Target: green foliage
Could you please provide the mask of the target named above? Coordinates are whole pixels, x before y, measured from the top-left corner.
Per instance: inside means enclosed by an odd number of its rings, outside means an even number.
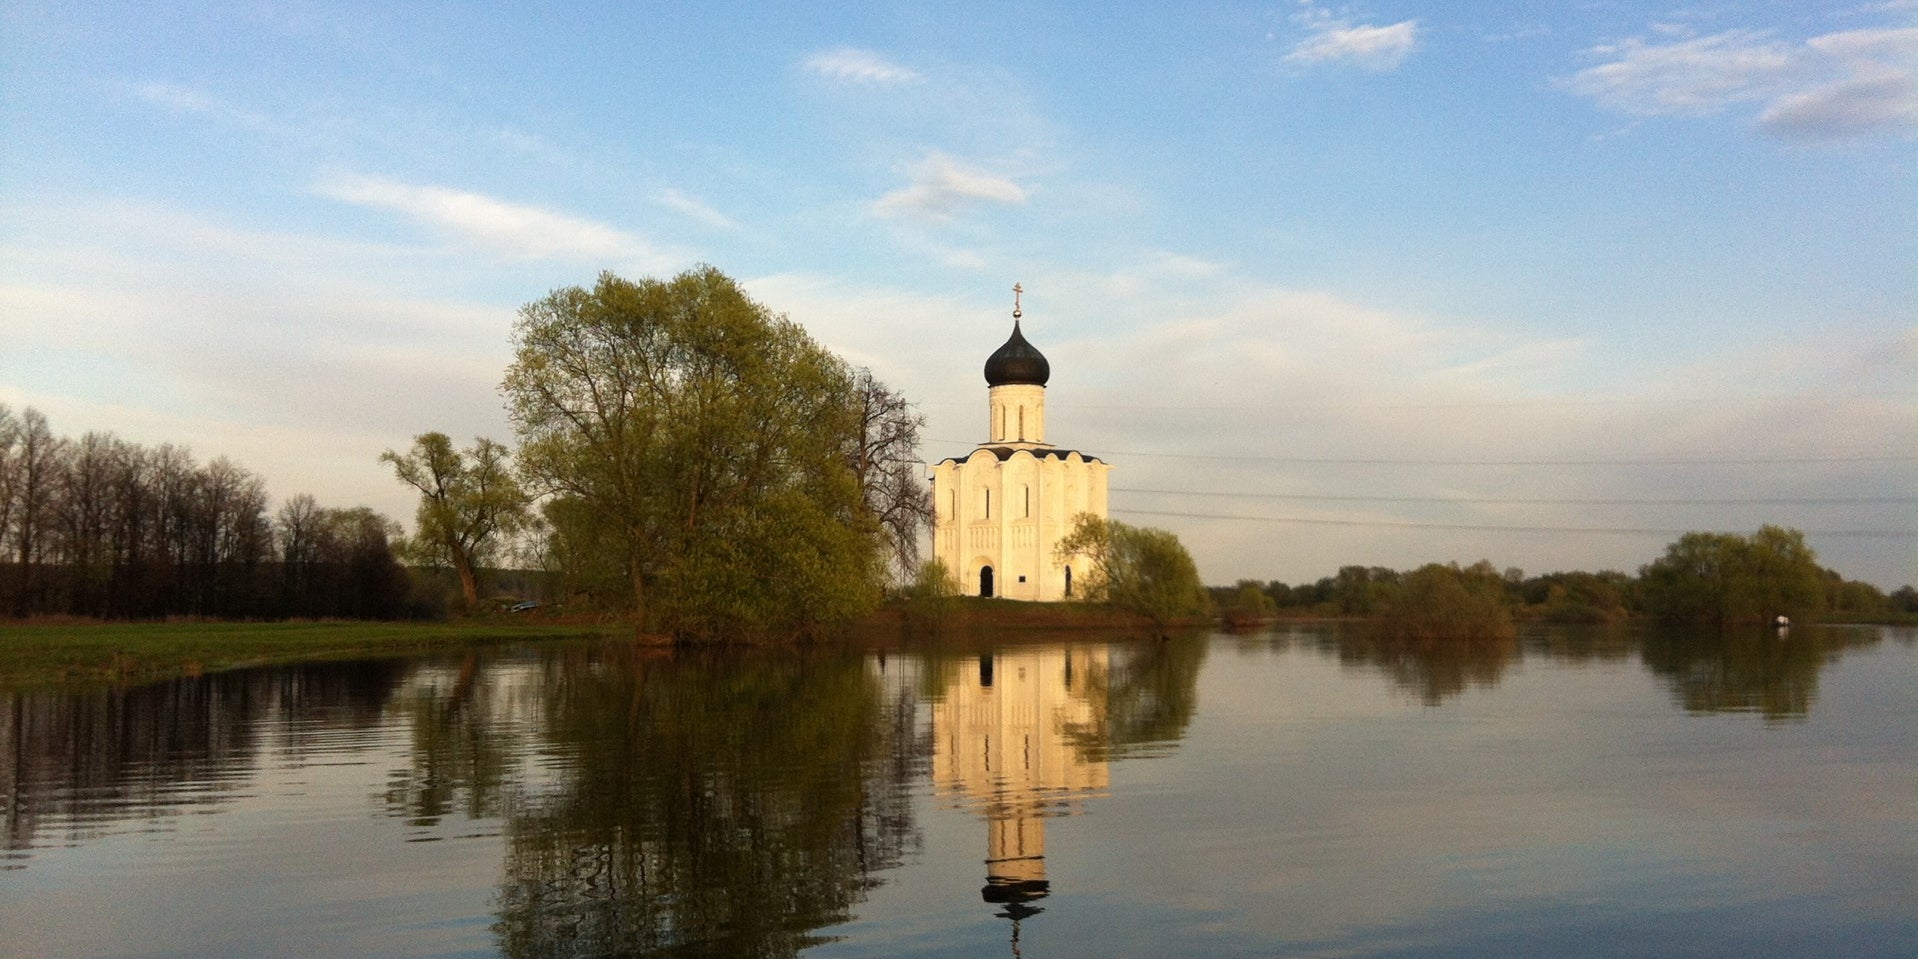
[[[437,431],[416,435],[413,446],[404,454],[388,449],[379,460],[393,467],[398,479],[420,491],[421,499],[416,515],[417,530],[408,552],[421,565],[451,566],[459,576],[464,604],[469,611],[477,608],[480,589],[479,571],[497,552],[504,540],[525,526],[529,514],[527,498],[512,474],[509,451],[497,442],[480,437],[466,451],[456,449],[448,436]]]
[[[935,559],[920,564],[912,580],[905,589],[905,597],[912,602],[941,602],[956,599],[962,592],[959,582],[943,561]]]
[[[578,496],[560,495],[545,498],[540,505],[541,533],[534,539],[539,545],[538,562],[545,570],[559,577],[562,602],[595,610],[623,609],[632,587],[624,566],[624,540],[615,527],[604,522],[588,504]]]
[[[1835,572],[1827,570],[1825,607],[1832,615],[1852,620],[1882,618],[1893,611],[1891,600],[1873,584],[1846,580]]]
[[[1637,585],[1627,574],[1611,571],[1595,573],[1576,571],[1550,574],[1523,581],[1519,592],[1521,599],[1533,607],[1529,612],[1551,623],[1607,623],[1620,621],[1629,615]]]
[[[1906,615],[1918,615],[1918,588],[1908,584],[1897,588],[1888,598],[1888,604],[1893,612]]]
[[[1506,598],[1506,581],[1490,563],[1482,561],[1462,570],[1457,564],[1428,564],[1405,575],[1400,582],[1386,593],[1377,617],[1380,635],[1395,641],[1425,643],[1452,639],[1508,640],[1516,633]]]
[[[1779,614],[1801,619],[1823,611],[1825,598],[1825,575],[1799,531],[1766,525],[1749,538],[1735,534],[1692,532],[1669,545],[1664,556],[1640,570],[1647,612],[1667,622],[1723,625],[1767,621]]]
[[[520,440],[521,471],[541,492],[571,504],[548,516],[578,579],[599,582],[610,567],[625,581],[628,602],[644,626],[688,638],[802,632],[863,613],[879,601],[886,542],[852,465],[862,438],[860,393],[854,373],[795,324],[753,301],[719,271],[703,266],[667,280],[633,282],[603,273],[594,289],[564,288],[523,308],[515,332],[516,355],[502,385]]]
[[[1331,599],[1337,606],[1340,613],[1350,616],[1364,616],[1377,612],[1384,598],[1399,582],[1400,574],[1388,568],[1380,567],[1363,567],[1354,565],[1340,568],[1334,582]]]
[[[902,592],[907,620],[915,625],[938,628],[948,625],[960,614],[962,590],[956,577],[942,561],[935,559],[919,564],[912,580],[906,584]]]
[[[1071,531],[1056,547],[1055,561],[1062,564],[1083,556],[1091,565],[1083,580],[1085,599],[1102,602],[1145,617],[1161,628],[1172,621],[1206,614],[1211,603],[1190,555],[1173,533],[1162,529],[1138,527],[1088,514],[1079,514]]]
[[[1239,625],[1251,624],[1275,615],[1277,611],[1277,604],[1262,585],[1253,580],[1241,580],[1220,605],[1223,618],[1230,624]]]

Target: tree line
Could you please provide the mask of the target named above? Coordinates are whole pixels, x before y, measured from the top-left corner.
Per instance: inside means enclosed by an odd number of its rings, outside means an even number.
[[[1291,585],[1278,581],[1241,580],[1229,587],[1211,587],[1214,603],[1230,619],[1252,620],[1278,614],[1377,618],[1417,632],[1429,628],[1433,609],[1451,610],[1453,620],[1508,625],[1514,617],[1565,623],[1607,623],[1639,618],[1671,623],[1719,627],[1775,621],[1780,615],[1792,620],[1824,618],[1863,620],[1918,616],[1918,590],[1909,584],[1887,594],[1872,584],[1850,580],[1821,565],[1799,530],[1767,525],[1750,535],[1693,531],[1683,535],[1634,575],[1615,570],[1558,572],[1529,576],[1517,568],[1500,569],[1484,559],[1469,566],[1431,564],[1409,571],[1350,565],[1316,581]]]
[[[903,396],[814,342],[797,324],[750,299],[724,273],[701,266],[667,280],[628,281],[607,272],[592,288],[566,287],[524,307],[514,330],[515,357],[502,383],[518,446],[481,438],[463,449],[442,432],[425,432],[379,459],[420,496],[414,536],[369,508],[324,508],[308,495],[293,496],[272,514],[261,478],[223,458],[202,465],[180,446],[143,447],[99,431],[73,439],[54,435],[40,412],[0,410],[0,614],[136,618],[406,617],[481,608],[491,586],[537,569],[541,587],[569,605],[628,616],[647,632],[680,638],[811,633],[875,608],[894,569],[906,575],[917,567],[920,534],[932,517],[916,448],[923,417]],[[450,598],[435,576],[443,570],[457,585]]]
[[[429,612],[414,596],[413,584],[394,554],[399,525],[368,508],[323,508],[308,494],[292,496],[271,514],[263,480],[223,457],[200,464],[185,447],[167,444],[149,448],[100,431],[74,438],[54,434],[45,416],[30,406],[17,414],[0,403],[0,615],[145,619],[179,616],[221,618],[397,618]]]

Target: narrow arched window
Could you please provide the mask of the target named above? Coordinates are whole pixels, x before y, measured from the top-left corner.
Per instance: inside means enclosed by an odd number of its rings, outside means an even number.
[[[991,490],[987,488],[984,492],[984,517],[989,519],[991,514]]]
[[[1030,486],[1029,485],[1023,487],[1024,501],[1024,514],[1025,518],[1031,518]]]
[[[1025,423],[1024,408],[1022,405],[1018,411],[1018,423],[1019,429],[1018,434],[1018,438],[1021,442],[1025,440]]]

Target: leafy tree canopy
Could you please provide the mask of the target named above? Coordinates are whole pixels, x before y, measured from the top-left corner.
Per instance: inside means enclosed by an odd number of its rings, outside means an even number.
[[[1145,617],[1161,628],[1172,621],[1206,614],[1210,598],[1200,580],[1195,562],[1174,533],[1158,528],[1138,527],[1088,514],[1079,514],[1071,531],[1056,547],[1055,561],[1063,564],[1080,555],[1090,561],[1091,569],[1084,579],[1084,596]]]
[[[415,560],[430,565],[450,565],[458,575],[466,608],[476,608],[479,593],[478,570],[495,555],[502,542],[524,526],[528,517],[527,498],[512,474],[510,453],[502,444],[480,437],[465,451],[456,448],[446,433],[430,432],[416,436],[413,446],[404,454],[388,449],[379,459],[392,466],[399,479],[421,492],[416,518],[418,528],[410,550]]]
[[[667,280],[629,281],[606,272],[592,289],[567,287],[523,308],[515,330],[515,356],[502,386],[520,441],[521,472],[538,491],[570,504],[549,514],[558,554],[591,555],[595,568],[616,565],[641,625],[687,638],[774,632],[791,634],[858,615],[878,603],[888,543],[854,468],[871,437],[862,430],[867,398],[854,371],[795,324],[747,297],[730,278],[710,267],[699,267]]]
[[[1646,610],[1657,618],[1671,622],[1706,623],[1722,626],[1735,623],[1765,621],[1780,615],[1797,618],[1822,612],[1825,598],[1825,574],[1800,531],[1767,525],[1748,538],[1739,534],[1690,532],[1668,546],[1664,556],[1640,570]]]

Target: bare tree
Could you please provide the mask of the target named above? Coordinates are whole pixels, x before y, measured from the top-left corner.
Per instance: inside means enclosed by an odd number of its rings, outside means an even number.
[[[57,463],[66,441],[52,435],[44,415],[29,406],[20,417],[12,469],[15,488],[12,524],[14,554],[19,565],[19,581],[15,601],[17,614],[24,615],[38,604],[41,578],[38,570],[47,548],[48,531],[53,523],[53,506],[56,495]]]
[[[926,419],[910,402],[875,378],[869,369],[861,368],[855,376],[853,399],[858,408],[857,437],[848,458],[863,490],[865,502],[884,532],[893,561],[901,577],[911,577],[918,565],[920,532],[933,521],[930,494],[922,480],[923,465],[918,456],[919,432]]]

